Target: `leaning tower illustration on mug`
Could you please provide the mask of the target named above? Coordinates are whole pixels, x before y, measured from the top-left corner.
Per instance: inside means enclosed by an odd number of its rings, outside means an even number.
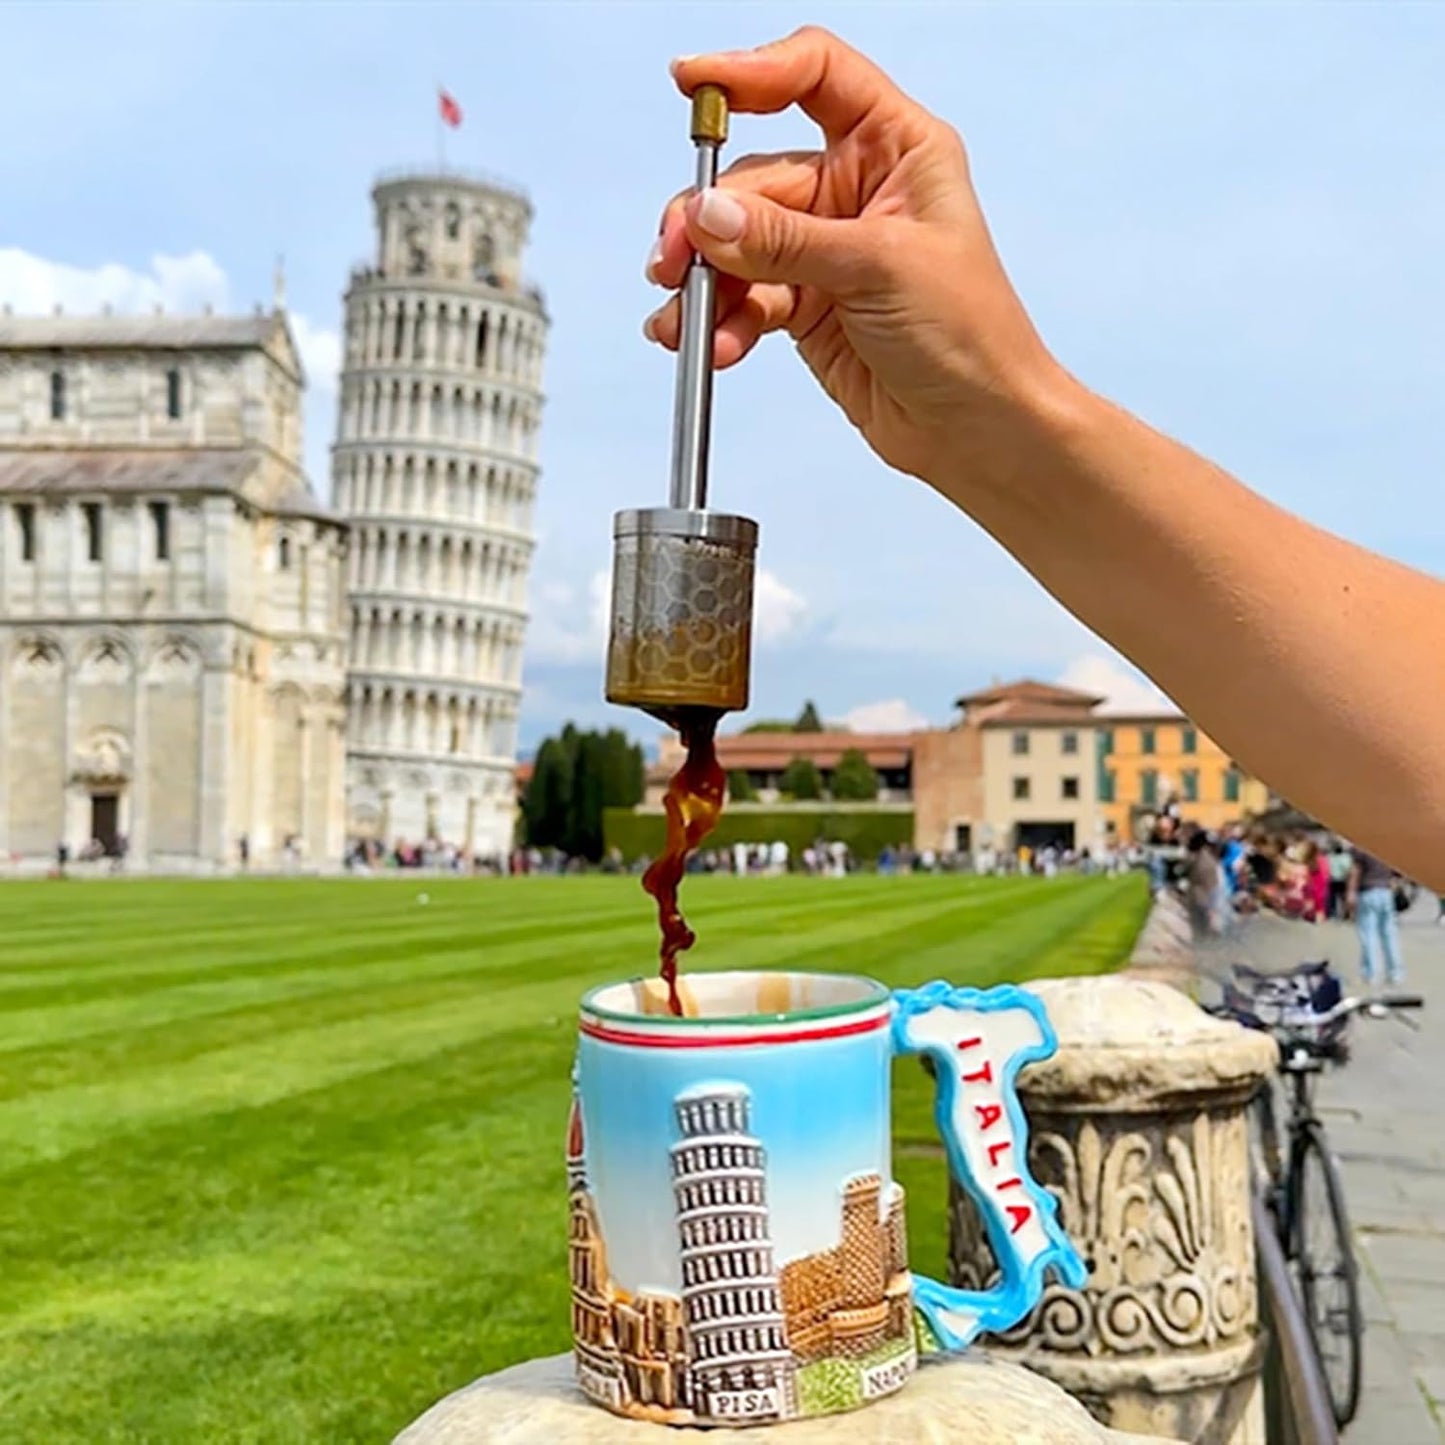
[[[764,1148],[749,1132],[749,1091],[741,1085],[705,1085],[679,1094],[675,1106],[681,1139],[671,1148],[683,1282],[682,1298],[692,1352],[689,1395],[695,1413],[709,1418],[787,1419],[797,1412],[796,1373],[788,1344],[768,1216]]]

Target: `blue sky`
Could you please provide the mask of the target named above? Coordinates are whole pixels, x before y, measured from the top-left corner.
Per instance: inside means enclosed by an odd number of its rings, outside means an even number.
[[[750,1129],[766,1148],[766,1187],[776,1264],[834,1246],[841,1237],[841,1188],[848,1179],[865,1172],[889,1176],[890,1046],[886,1030],[849,1038],[742,1049],[628,1049],[586,1038],[580,1042],[579,1067],[589,1183],[595,1194],[613,1276],[625,1288],[681,1289],[675,1200],[669,1150],[680,1137],[672,1106],[679,1093],[711,1083],[742,1084],[750,1090]]]
[[[316,383],[307,418],[313,481],[324,493],[341,297],[349,267],[371,251],[368,187],[378,168],[435,160],[435,84],[444,82],[466,109],[448,158],[518,179],[537,205],[529,265],[552,310],[523,744],[571,717],[656,733],[648,722],[603,704],[595,605],[609,560],[611,512],[665,498],[672,363],[639,337],[655,295],[641,275],[661,202],[690,175],[684,109],[665,72],[671,54],[763,42],[809,20],[828,24],[880,61],[912,94],[960,127],[1006,264],[1050,345],[1087,382],[1215,458],[1291,509],[1432,572],[1445,572],[1445,516],[1440,505],[1445,295],[1445,9],[1430,6],[534,4],[6,5],[0,124],[0,298],[23,309],[216,302],[241,310],[269,297],[275,254],[285,252],[289,300]],[[974,527],[921,487],[876,463],[778,338],[718,386],[713,501],[761,521],[764,582],[753,686],[757,711],[792,713],[810,695],[829,718],[944,721],[959,691],[1022,672],[1138,695],[1139,682]],[[807,122],[795,117],[739,120],[729,154],[810,144]]]

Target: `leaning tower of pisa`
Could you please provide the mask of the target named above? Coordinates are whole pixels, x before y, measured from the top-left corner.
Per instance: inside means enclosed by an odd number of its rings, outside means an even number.
[[[764,1148],[750,1133],[750,1093],[743,1085],[704,1085],[679,1095],[674,1104],[681,1138],[672,1148],[673,1182],[681,1249],[682,1298],[690,1345],[690,1404],[704,1418],[788,1419],[798,1411],[795,1364],[787,1338],[769,1225]]]
[[[373,190],[377,237],[376,259],[354,270],[345,300],[345,346],[333,474],[336,504],[350,522],[347,818],[352,835],[417,845],[432,839],[482,855],[499,855],[511,847],[516,732],[537,458],[541,374],[547,319],[541,294],[522,280],[522,263],[531,209],[525,197],[510,187],[457,173],[384,175]]]

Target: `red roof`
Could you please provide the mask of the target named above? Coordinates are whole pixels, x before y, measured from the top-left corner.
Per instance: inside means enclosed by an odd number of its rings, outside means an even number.
[[[1042,706],[1022,700],[1004,702],[989,708],[976,720],[979,727],[1039,726],[1084,727],[1096,725],[1100,716],[1089,706],[1067,705]]]
[[[908,766],[912,755],[914,734],[910,733],[857,733],[839,730],[813,733],[765,732],[719,736],[717,740],[718,759],[724,768],[758,771],[783,770],[794,757],[809,758],[822,769],[834,768],[846,751],[858,749],[874,768],[898,769]]]
[[[1012,683],[996,685],[958,698],[955,704],[963,709],[1001,703],[1027,703],[1042,707],[1069,706],[1085,708],[1097,707],[1105,701],[1103,697],[1031,679],[1023,679]]]

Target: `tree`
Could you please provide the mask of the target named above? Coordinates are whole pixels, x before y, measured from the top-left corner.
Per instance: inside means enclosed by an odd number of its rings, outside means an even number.
[[[793,727],[793,731],[797,733],[817,733],[823,731],[823,725],[815,705],[812,700],[808,700]]]
[[[741,730],[745,734],[782,733],[790,733],[795,730],[793,722],[784,720],[764,719],[753,723]]]
[[[598,862],[602,853],[602,811],[609,806],[633,807],[644,797],[645,769],[641,747],[630,742],[621,730],[581,732],[569,722],[558,737],[545,740],[537,752],[532,779],[522,802],[525,841],[531,846],[556,848],[568,855]]]
[[[816,764],[812,759],[804,757],[794,757],[787,766],[780,779],[780,790],[786,795],[797,801],[808,801],[821,799],[823,792],[823,778]]]
[[[861,751],[855,748],[844,752],[832,773],[831,792],[834,800],[863,802],[876,800],[879,789],[879,782],[877,774]]]
[[[562,741],[549,738],[543,742],[536,755],[532,777],[523,800],[526,842],[531,846],[562,848],[567,834],[569,807],[572,785],[572,765]]]
[[[727,791],[729,800],[736,803],[756,802],[757,794],[746,771],[741,769],[735,769],[728,772]]]

